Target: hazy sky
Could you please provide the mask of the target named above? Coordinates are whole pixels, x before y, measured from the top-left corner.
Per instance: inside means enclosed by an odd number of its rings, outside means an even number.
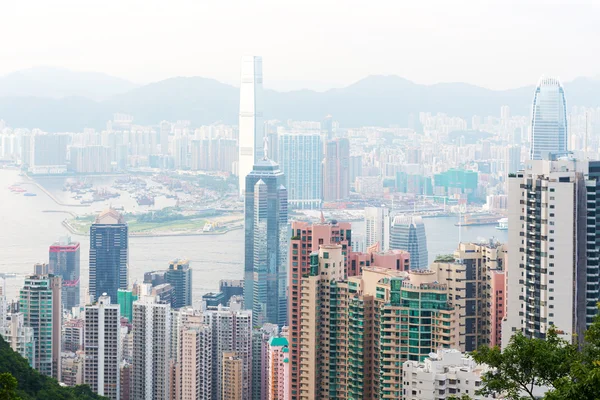
[[[50,65],[79,70],[103,72],[143,83],[175,76],[205,76],[232,83],[239,79],[239,60],[243,54],[262,55],[266,86],[286,89],[307,86],[317,88],[345,85],[371,74],[395,74],[420,83],[462,81],[493,88],[509,88],[535,83],[541,74],[558,75],[564,82],[579,76],[596,76],[600,66],[600,2],[509,0],[502,1],[348,0],[251,0],[133,1],[31,0],[27,1],[4,1],[0,7],[0,74],[35,66]]]

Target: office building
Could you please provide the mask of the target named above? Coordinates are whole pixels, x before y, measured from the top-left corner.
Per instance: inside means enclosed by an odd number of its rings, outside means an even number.
[[[71,237],[62,238],[49,247],[49,272],[53,274],[61,277],[63,290],[62,299],[64,309],[68,311],[73,307],[78,307],[80,304],[80,243],[71,241]]]
[[[8,343],[12,350],[16,352],[26,359],[32,368],[36,368],[36,360],[35,333],[33,328],[25,324],[24,312],[19,312],[17,313],[8,313],[1,333],[4,340]]]
[[[244,284],[244,280],[219,280],[219,292],[223,293],[223,305],[228,306],[230,301],[233,296],[243,296]]]
[[[326,202],[345,200],[349,198],[350,184],[349,151],[350,147],[348,138],[338,138],[326,143],[325,150],[325,157],[323,165],[323,200]]]
[[[465,395],[474,400],[494,399],[494,396],[484,396],[476,393],[483,387],[482,377],[488,370],[487,366],[478,364],[470,357],[464,355],[456,349],[440,349],[434,353],[430,353],[428,358],[421,362],[415,361],[405,361],[403,365],[403,399],[410,400],[436,400],[452,396],[459,398]]]
[[[120,308],[120,312],[122,317],[127,318],[128,322],[132,322],[133,312],[133,304],[138,298],[138,296],[133,294],[132,290],[128,289],[118,289],[117,294],[117,302]]]
[[[288,323],[289,329],[290,377],[290,388],[289,393],[291,399],[297,399],[300,391],[301,386],[298,373],[300,368],[300,362],[301,309],[304,300],[301,288],[301,278],[310,272],[310,253],[318,252],[321,245],[338,244],[342,246],[342,252],[345,258],[345,269],[348,270],[348,255],[351,251],[351,243],[352,239],[351,226],[350,222],[341,222],[333,221],[326,223],[323,217],[319,224],[310,224],[306,222],[294,221],[291,226],[292,236],[290,241],[289,262],[289,318]]]
[[[159,303],[169,304],[173,309],[173,304],[175,300],[175,292],[174,287],[170,284],[167,283],[152,287],[150,295],[159,297]]]
[[[267,384],[268,387],[267,400],[285,400],[289,399],[289,381],[290,377],[289,358],[288,340],[284,337],[272,337],[269,341],[268,347]]]
[[[204,294],[202,297],[203,308],[212,307],[216,307],[220,305],[227,306],[227,305],[224,300],[224,294],[221,292],[213,293],[215,292],[211,292]]]
[[[192,305],[192,270],[189,265],[189,260],[184,260],[176,259],[169,263],[169,267],[165,275],[166,283],[169,283],[174,289],[172,308],[176,309]]]
[[[322,169],[323,153],[321,135],[317,132],[280,132],[278,139],[278,161],[285,178],[285,184],[288,194],[288,202],[291,208],[310,209],[319,209],[322,201],[323,179]]]
[[[388,209],[383,207],[366,207],[364,211],[365,233],[365,247],[368,248],[378,243],[381,251],[385,251],[389,249],[390,231],[390,227],[391,223]]]
[[[123,216],[114,209],[109,209],[100,213],[90,228],[89,278],[90,296],[93,302],[101,295],[106,293],[114,303],[117,299],[118,289],[127,289],[128,283],[128,228]]]
[[[132,399],[167,399],[171,390],[170,374],[171,336],[171,304],[161,304],[158,298],[149,295],[150,288],[146,287],[140,299],[133,303],[133,350]]]
[[[33,329],[34,343],[34,355],[33,366],[43,375],[50,376],[61,381],[61,337],[62,321],[61,278],[53,275],[31,275],[25,279],[24,287],[20,290],[19,309],[23,314],[24,325]]]
[[[284,185],[284,177],[279,167],[275,162],[265,158],[258,161],[246,178],[245,203],[245,220],[244,225],[245,231],[244,296],[245,308],[252,309],[255,323],[258,327],[265,323],[271,323],[282,325],[287,321],[286,274],[288,222],[287,191]]]
[[[113,400],[120,400],[120,364],[122,360],[122,351],[120,333],[120,308],[118,304],[111,304],[109,296],[100,296],[96,304],[85,306],[85,313],[84,347],[85,355],[84,383],[90,386],[93,392]]]
[[[243,56],[241,63],[240,107],[239,118],[239,155],[238,159],[239,167],[239,183],[240,195],[243,196],[246,188],[246,177],[252,171],[254,164],[264,157],[264,150],[263,89],[262,62],[262,58],[255,56]]]
[[[212,359],[214,360],[212,368],[212,399],[217,400],[228,400],[222,397],[223,391],[223,354],[227,352],[233,352],[242,359],[242,398],[247,399],[251,399],[252,343],[252,329],[253,325],[252,316],[252,312],[248,310],[241,310],[241,302],[232,302],[231,307],[224,307],[220,306],[215,309],[209,309],[204,312],[204,323],[209,325],[212,335]]]
[[[526,168],[509,179],[508,246],[511,250],[506,270],[507,278],[507,300],[506,319],[502,325],[502,345],[506,346],[514,332],[521,331],[528,337],[544,338],[551,326],[555,327],[563,339],[572,340],[574,334],[581,339],[587,326],[591,324],[597,312],[596,305],[600,299],[598,258],[599,254],[596,225],[600,222],[600,215],[597,211],[600,204],[600,199],[595,195],[599,191],[600,162],[578,161],[566,158],[557,160],[534,160],[526,163]],[[560,210],[574,210],[566,214]]]
[[[537,160],[546,159],[549,153],[566,153],[568,149],[568,138],[566,102],[564,90],[560,82],[557,78],[547,77],[542,77],[539,81],[534,94],[531,123],[531,134],[529,158],[532,160]]]
[[[393,221],[390,234],[390,248],[408,251],[410,254],[411,269],[415,270],[428,268],[428,254],[425,227],[422,217],[418,216],[396,216]]]

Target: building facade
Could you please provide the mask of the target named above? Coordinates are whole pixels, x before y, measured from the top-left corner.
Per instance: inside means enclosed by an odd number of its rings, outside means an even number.
[[[111,304],[109,296],[100,296],[97,304],[85,306],[85,318],[84,341],[85,357],[84,382],[89,385],[93,392],[113,400],[120,400],[120,364],[122,360],[122,351],[120,333],[120,308],[118,304]]]
[[[350,190],[350,173],[349,169],[350,147],[348,138],[339,138],[327,142],[325,148],[325,157],[323,165],[323,200],[326,202],[345,200],[349,198]]]
[[[540,160],[546,158],[548,153],[566,153],[568,149],[568,138],[566,102],[564,90],[558,78],[542,77],[539,81],[534,94],[531,125],[531,144],[529,156],[530,160]]]
[[[251,172],[246,176],[245,205],[245,263],[244,300],[246,309],[252,309],[255,322],[259,327],[264,323],[285,324],[287,317],[286,276],[288,220],[287,197],[287,191],[284,185],[284,177],[278,165],[270,160],[264,159],[258,161]]]
[[[288,202],[291,208],[310,209],[319,209],[322,201],[323,179],[322,169],[323,151],[320,133],[316,132],[280,132],[278,140],[278,156],[277,160],[285,176],[285,186],[288,192]]]
[[[189,265],[189,261],[176,259],[169,263],[169,267],[165,275],[166,283],[169,283],[174,289],[174,294],[172,304],[172,308],[177,309],[183,307],[192,306],[192,270]]]
[[[57,242],[50,246],[49,251],[49,272],[61,277],[63,290],[62,297],[63,307],[67,310],[80,305],[80,246],[78,242],[72,242],[69,236],[68,238],[62,238]]]
[[[366,207],[364,211],[365,231],[365,247],[368,248],[378,243],[381,251],[389,250],[390,232],[391,223],[388,209],[383,207]]]
[[[263,105],[263,89],[262,58],[255,56],[243,56],[241,63],[240,107],[239,116],[239,138],[238,142],[239,146],[238,169],[240,195],[243,195],[246,188],[246,177],[252,170],[255,163],[264,157],[264,128]]]
[[[390,248],[408,251],[410,253],[411,269],[425,269],[429,266],[427,244],[425,226],[421,216],[396,216],[391,227],[390,238]]]
[[[25,279],[24,287],[20,290],[19,303],[19,309],[23,314],[23,320],[24,326],[32,328],[34,340],[33,364],[35,369],[43,375],[50,376],[61,381],[61,352],[62,344],[61,340],[62,320],[62,298],[61,278],[53,275],[31,275]]]
[[[93,302],[105,293],[110,297],[112,302],[116,302],[118,289],[127,289],[128,283],[128,228],[123,216],[112,208],[100,213],[90,228],[89,280],[90,296]]]

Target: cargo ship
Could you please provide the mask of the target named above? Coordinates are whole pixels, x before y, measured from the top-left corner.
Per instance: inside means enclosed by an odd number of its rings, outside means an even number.
[[[492,225],[497,225],[499,220],[498,215],[484,214],[467,214],[462,217],[454,226],[471,226]]]

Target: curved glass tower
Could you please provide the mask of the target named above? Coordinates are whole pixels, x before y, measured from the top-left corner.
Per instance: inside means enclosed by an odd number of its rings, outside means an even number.
[[[408,251],[410,254],[410,270],[422,270],[428,268],[428,254],[425,227],[421,216],[396,216],[393,221],[390,234],[390,248]]]
[[[535,160],[544,159],[548,153],[565,153],[567,149],[568,138],[567,125],[566,102],[563,88],[558,79],[542,77],[537,85],[533,100],[530,159]]]

